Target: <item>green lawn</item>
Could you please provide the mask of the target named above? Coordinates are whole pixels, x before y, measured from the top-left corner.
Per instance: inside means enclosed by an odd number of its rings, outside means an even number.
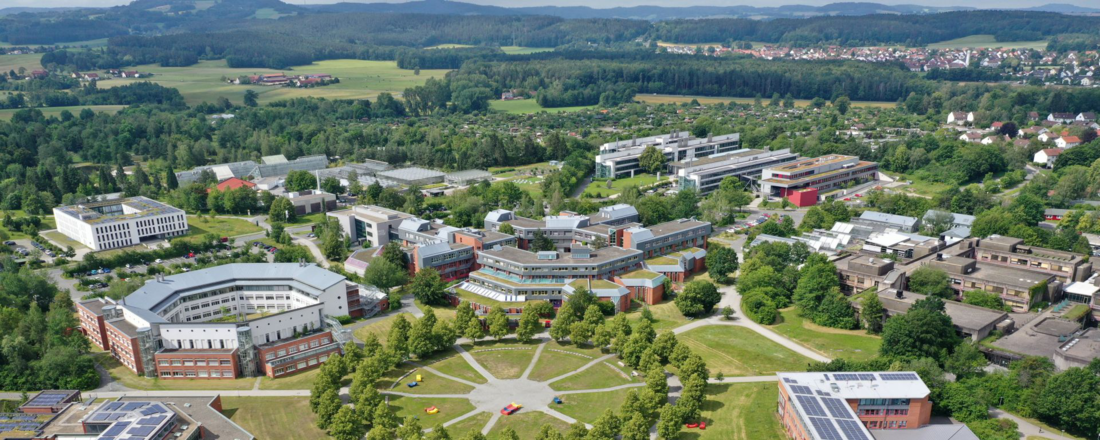
[[[389,407],[401,421],[408,416],[418,417],[421,421],[421,426],[428,428],[447,421],[469,412],[476,408],[466,399],[417,397],[389,396]],[[426,414],[425,409],[432,406],[438,407],[439,412],[435,414]]]
[[[556,348],[557,342],[549,342],[528,378],[535,381],[545,381],[577,369],[583,366],[593,360],[582,356],[551,351],[550,348]]]
[[[67,110],[75,116],[79,114],[83,109],[88,108],[96,112],[105,112],[111,114],[116,113],[127,106],[124,105],[88,105],[84,106],[69,106],[57,107],[39,108],[45,117],[59,117],[63,111]],[[15,113],[24,109],[2,109],[0,112],[0,120],[10,120]]]
[[[500,438],[500,433],[506,428],[511,427],[517,434],[520,439],[534,439],[543,425],[549,424],[555,428],[560,432],[564,433],[569,426],[566,422],[541,412],[522,409],[517,413],[510,416],[502,416],[487,436],[489,440],[496,440]]]
[[[595,106],[585,106],[563,107],[545,108],[541,106],[533,99],[522,99],[518,100],[494,100],[489,103],[492,109],[512,114],[528,114],[542,112],[544,111],[550,113],[570,112],[595,108]]]
[[[638,382],[631,378],[629,368],[619,368],[616,364],[617,360],[612,358],[591,366],[585,370],[558,381],[551,383],[551,388],[558,391],[567,391],[606,388]]]
[[[681,432],[679,439],[765,440],[782,440],[787,438],[776,415],[776,403],[778,396],[777,384],[771,382],[766,383],[732,384],[709,384],[706,391],[707,399],[703,405],[702,417],[707,423],[707,430],[686,429]]]
[[[256,378],[222,379],[171,379],[161,380],[157,378],[150,378],[139,376],[120,363],[107,352],[98,352],[95,359],[117,382],[126,387],[139,390],[157,391],[172,390],[251,390],[255,384]]]
[[[315,416],[309,408],[309,397],[236,397],[222,396],[222,413],[235,423],[255,436],[257,440],[300,439],[326,439],[331,438],[315,424]]]
[[[492,413],[482,412],[447,427],[446,430],[450,438],[455,439],[462,438],[466,433],[473,432],[480,432],[492,417]],[[434,427],[435,423],[431,425],[423,424],[421,426],[430,427]]]
[[[536,349],[534,345],[523,346],[517,343],[510,344],[495,344],[494,348],[511,346],[517,348],[508,350],[478,351],[478,348],[468,345],[463,345],[481,366],[498,379],[518,379],[533,359]]]
[[[659,333],[670,330],[690,322],[679,310],[673,301],[667,300],[662,302],[648,307],[655,320],[651,324],[655,331]],[[635,305],[628,311],[626,315],[632,326],[637,327],[641,321],[641,314],[645,307],[639,302],[635,302]]]
[[[297,216],[289,225],[293,225],[297,226],[309,224],[314,224],[324,222],[327,214],[324,212],[318,212],[309,214]]]
[[[977,34],[941,42],[929,44],[926,47],[930,49],[951,49],[974,48],[1020,48],[1041,50],[1046,48],[1049,40],[999,42],[995,40],[994,35],[982,34]]]
[[[202,216],[202,217],[188,215],[187,219],[190,230],[189,236],[202,238],[206,234],[211,233],[221,237],[232,237],[236,236],[263,232],[263,228],[248,221],[240,219]]]
[[[809,359],[786,348],[746,328],[729,326],[705,326],[678,335],[679,342],[687,344],[696,353],[701,355],[713,375],[720,372],[727,376],[746,376],[769,375],[779,371],[804,371]]]
[[[532,53],[545,52],[554,51],[554,48],[540,48],[534,47],[512,46],[502,46],[501,49],[504,53],[511,55],[531,54]]]
[[[279,70],[256,68],[230,68],[224,60],[205,60],[188,67],[162,67],[158,65],[145,65],[134,67],[138,71],[154,73],[152,78],[125,79],[119,78],[99,82],[99,87],[112,87],[142,81],[150,81],[179,89],[190,106],[206,101],[212,103],[223,96],[238,104],[243,101],[244,94],[248,89],[259,93],[259,103],[309,96],[333,99],[347,99],[374,98],[381,92],[399,94],[406,88],[423,84],[429,77],[441,78],[448,70],[421,69],[419,76],[414,71],[398,69],[394,61],[343,60],[321,61],[308,65]],[[224,82],[220,78],[261,74],[265,73],[285,73],[289,75],[313,73],[328,73],[340,79],[340,83],[314,88],[273,87],[253,85],[235,85]]]
[[[403,379],[391,390],[414,394],[466,394],[473,390],[471,386],[440,377],[423,369],[417,369],[416,371]],[[416,367],[406,364],[402,364],[382,377],[375,385],[381,390],[389,390],[395,380],[407,371]],[[418,374],[422,379],[417,387],[409,388],[406,384],[416,381]]]
[[[388,338],[389,332],[394,320],[398,315],[402,315],[411,324],[416,320],[410,313],[399,313],[388,316],[381,320],[359,328],[353,331],[354,336],[360,340],[365,340],[369,334],[373,334],[380,342],[384,343]]]
[[[479,373],[461,356],[456,354],[456,355],[441,361],[429,364],[427,365],[439,371],[444,374],[463,379],[476,383],[486,383],[488,380]]]
[[[611,188],[607,187],[608,180],[602,180],[594,181],[585,189],[584,194],[589,197],[607,197],[611,195],[619,193],[628,186],[635,186],[640,187],[658,182],[657,176],[650,174],[637,174],[633,177],[611,180]]]
[[[563,401],[561,405],[553,404],[551,408],[585,423],[592,423],[603,414],[606,409],[611,409],[617,414],[629,390],[617,390],[608,392],[593,393],[571,394],[560,396]]]
[[[261,377],[260,389],[271,390],[307,390],[312,388],[316,378],[320,372],[320,368],[313,368],[313,369],[274,379],[266,377]],[[341,386],[351,386],[351,374],[342,379]]]
[[[869,335],[863,330],[842,330],[819,326],[799,316],[794,308],[789,308],[781,311],[782,318],[778,324],[770,326],[772,330],[830,358],[845,358],[853,360],[866,360],[874,357],[878,354],[881,343],[881,337]]]
[[[41,60],[42,56],[41,52],[36,54],[0,55],[0,71],[7,73],[13,69],[18,73],[20,67],[24,68],[27,75],[33,70],[42,69]]]
[[[294,14],[284,14],[279,12],[272,8],[261,8],[256,10],[250,18],[255,19],[269,19],[273,20],[286,16],[296,15]]]
[[[72,239],[57,231],[49,231],[51,232],[42,233],[41,235],[62,245],[63,249],[66,246],[70,246],[75,249],[88,248],[81,243]]]

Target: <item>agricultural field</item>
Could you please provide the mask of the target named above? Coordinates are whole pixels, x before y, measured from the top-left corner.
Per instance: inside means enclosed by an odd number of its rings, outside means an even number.
[[[699,96],[681,95],[639,94],[633,99],[636,101],[653,104],[678,104],[692,101],[693,99],[703,105],[723,104],[733,102],[744,104],[752,104],[756,98]],[[896,102],[876,101],[852,101],[852,107],[893,108],[896,106]],[[811,105],[811,101],[803,99],[796,99],[795,102],[796,107],[806,107]],[[764,98],[763,101],[766,105],[770,98]]]
[[[781,311],[782,318],[780,322],[769,327],[774,331],[830,358],[843,358],[853,360],[867,360],[874,357],[878,354],[881,343],[881,337],[869,335],[863,330],[843,330],[819,326],[799,316],[794,308],[789,308]]]
[[[779,371],[805,371],[809,359],[766,338],[749,329],[731,326],[712,326],[698,328],[678,335],[679,342],[685,343],[703,358],[712,374],[722,373],[726,376],[749,376],[770,375]]]
[[[10,55],[0,55],[0,71],[7,73],[12,70],[18,72],[20,67],[23,67],[28,74],[31,70],[42,69],[41,60],[43,54],[28,54]]]
[[[547,52],[554,51],[554,48],[541,48],[533,47],[511,46],[502,46],[501,49],[504,53],[511,55],[520,55],[536,53],[543,52]]]
[[[95,112],[105,112],[111,114],[116,113],[126,107],[125,105],[91,105],[89,106],[69,106],[57,107],[39,108],[38,110],[42,112],[45,117],[60,117],[61,113],[66,110],[76,116],[85,108],[91,109]],[[15,113],[24,109],[0,109],[0,120],[10,120]]]
[[[978,35],[972,35],[951,40],[929,44],[926,47],[930,49],[951,49],[974,48],[1018,48],[1042,50],[1046,48],[1049,40],[999,42],[995,40],[994,35],[980,34]]]
[[[516,100],[494,100],[490,102],[490,106],[494,110],[500,111],[511,114],[528,114],[542,112],[555,113],[579,111],[593,108],[596,106],[585,106],[565,107],[545,108],[541,107],[534,99],[520,99]]]
[[[406,88],[423,84],[429,78],[441,78],[448,70],[423,69],[418,76],[411,70],[398,69],[394,61],[339,60],[328,60],[281,70],[244,68],[229,68],[224,60],[201,61],[189,67],[161,67],[157,65],[145,65],[134,67],[137,71],[153,73],[154,77],[132,79],[116,78],[99,82],[99,87],[112,87],[142,81],[148,81],[179,89],[189,106],[206,101],[212,103],[222,96],[239,105],[246,90],[253,90],[259,94],[258,102],[263,103],[284,99],[303,97],[316,97],[332,99],[352,99],[365,98],[372,99],[380,93],[387,92],[398,95]],[[312,73],[328,73],[339,79],[341,83],[313,88],[271,87],[252,85],[236,85],[227,83],[222,79],[264,73],[284,73],[288,75]]]

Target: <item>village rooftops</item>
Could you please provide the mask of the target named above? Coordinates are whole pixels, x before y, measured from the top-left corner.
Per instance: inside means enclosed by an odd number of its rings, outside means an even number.
[[[54,212],[70,216],[80,221],[90,224],[97,225],[155,216],[175,214],[184,215],[184,211],[161,202],[140,196],[127,198],[78,204],[54,208]]]
[[[580,252],[569,252],[547,251],[537,253],[506,246],[498,249],[485,249],[480,252],[480,256],[507,261],[525,266],[564,266],[597,265],[633,256],[640,256],[643,252],[636,250],[610,246],[591,251],[586,258],[581,256]]]

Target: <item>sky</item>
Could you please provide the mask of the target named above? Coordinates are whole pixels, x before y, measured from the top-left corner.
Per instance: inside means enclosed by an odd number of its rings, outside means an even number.
[[[775,6],[791,4],[820,5],[837,2],[843,0],[768,0],[763,2],[756,0],[461,0],[470,3],[514,7],[550,5],[563,6],[587,6],[597,8],[607,8],[621,6],[655,5],[660,6],[687,6],[696,5],[729,6],[750,4],[757,6]],[[966,6],[982,8],[1013,8],[1035,6],[1050,3],[1060,3],[1097,8],[1097,0],[925,0],[897,1],[885,0],[876,2],[884,4],[917,4],[931,6]],[[129,0],[0,0],[0,7],[101,7],[114,6],[129,3]],[[332,3],[339,1],[351,1],[363,3],[382,1],[374,0],[283,0],[295,4],[309,4]]]

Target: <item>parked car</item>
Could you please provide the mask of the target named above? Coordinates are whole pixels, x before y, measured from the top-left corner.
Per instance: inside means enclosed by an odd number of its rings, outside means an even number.
[[[14,241],[10,240],[4,242],[5,245],[12,246],[16,244]]]

